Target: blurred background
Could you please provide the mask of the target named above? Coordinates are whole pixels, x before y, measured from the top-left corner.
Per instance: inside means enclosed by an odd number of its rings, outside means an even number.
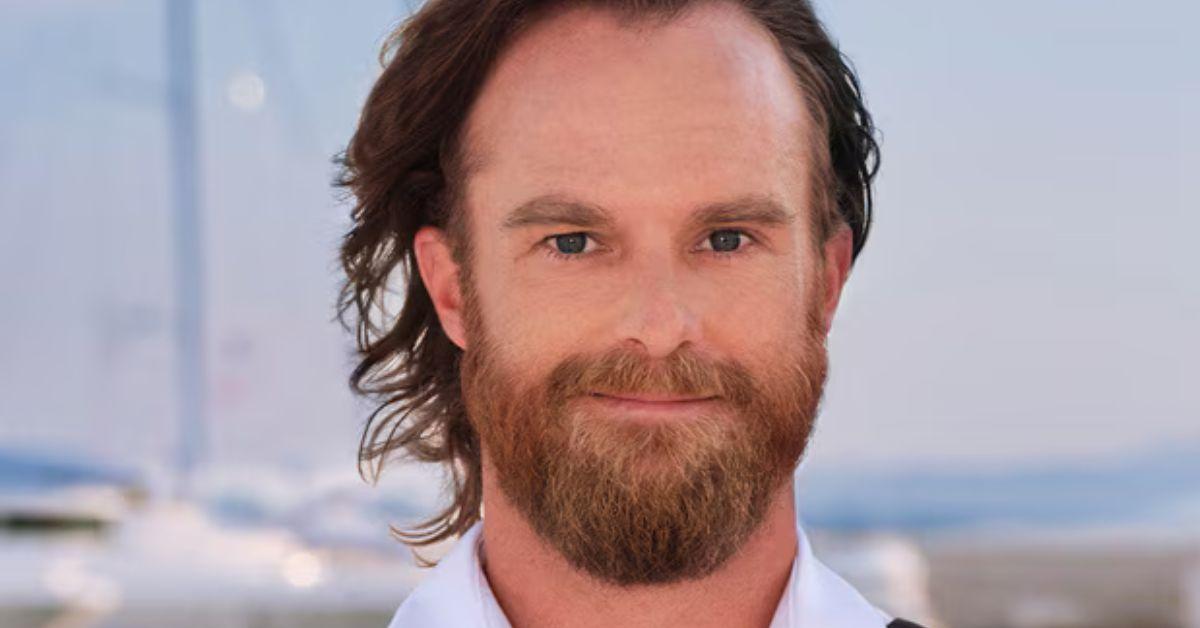
[[[368,407],[347,392],[351,339],[333,321],[339,240],[350,204],[331,188],[333,155],[343,149],[379,68],[377,54],[385,35],[419,3],[395,1],[6,0],[0,7],[0,614],[0,626],[382,626],[423,573],[387,526],[415,522],[438,505],[444,481],[434,468],[394,467],[373,488],[356,475],[356,450]],[[851,279],[830,345],[832,372],[818,432],[797,477],[801,514],[819,555],[883,608],[935,626],[1041,628],[1075,626],[1200,627],[1200,348],[1196,194],[1200,159],[1200,47],[1192,32],[1200,5],[1182,0],[970,3],[947,0],[817,0],[817,9],[856,66],[883,137],[876,230]]]

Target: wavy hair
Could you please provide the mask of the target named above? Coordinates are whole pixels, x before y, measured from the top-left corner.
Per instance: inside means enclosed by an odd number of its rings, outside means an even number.
[[[349,379],[353,391],[372,400],[374,407],[361,434],[358,469],[364,479],[377,483],[386,462],[396,457],[445,466],[453,500],[435,515],[408,531],[391,526],[392,534],[410,546],[423,546],[461,535],[480,518],[482,487],[479,439],[467,419],[459,380],[461,350],[446,337],[419,273],[412,241],[417,231],[428,224],[447,230],[455,261],[469,274],[471,253],[461,196],[471,163],[461,144],[464,119],[484,80],[502,52],[529,25],[551,13],[581,6],[603,8],[626,20],[653,19],[668,21],[701,1],[729,1],[743,8],[774,35],[806,98],[817,134],[814,198],[816,235],[827,237],[842,223],[851,228],[855,261],[866,243],[872,220],[872,182],[880,162],[874,127],[853,69],[826,32],[807,0],[430,0],[389,36],[379,56],[383,71],[370,93],[347,150],[336,158],[340,170],[335,184],[353,196],[352,225],[341,242],[340,259],[346,277],[338,296],[337,317],[356,338],[357,362]],[[403,281],[403,300],[396,315],[389,311],[393,283]]]

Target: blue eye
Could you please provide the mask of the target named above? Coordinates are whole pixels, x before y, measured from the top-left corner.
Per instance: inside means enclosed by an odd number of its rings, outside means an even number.
[[[559,253],[566,254],[575,254],[580,253],[585,249],[587,235],[582,233],[573,233],[554,236],[554,243]]]
[[[738,230],[728,229],[723,229],[712,233],[709,237],[709,242],[716,253],[728,253],[736,251],[741,243],[742,232]]]
[[[567,261],[579,259],[589,256],[596,251],[585,251],[590,236],[584,232],[574,232],[549,236],[542,241],[544,251],[550,257]]]

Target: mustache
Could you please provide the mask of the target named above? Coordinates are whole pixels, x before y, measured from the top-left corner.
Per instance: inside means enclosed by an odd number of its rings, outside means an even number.
[[[564,400],[596,393],[613,395],[626,394],[656,394],[720,398],[737,405],[747,405],[755,395],[755,381],[749,370],[735,360],[710,358],[683,345],[661,360],[650,358],[643,353],[623,347],[616,347],[597,355],[573,354],[562,360],[546,378],[547,391],[552,399]]]

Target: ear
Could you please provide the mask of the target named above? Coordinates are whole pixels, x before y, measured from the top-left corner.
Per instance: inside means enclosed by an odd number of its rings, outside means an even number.
[[[443,229],[425,225],[414,236],[414,250],[421,279],[432,301],[444,332],[461,349],[466,349],[466,340],[462,292],[459,277],[459,268],[453,259],[451,246]]]
[[[843,223],[838,227],[836,231],[823,245],[824,264],[822,269],[825,281],[824,299],[822,309],[825,330],[828,335],[841,296],[842,290],[850,272],[853,255],[853,238],[849,226]]]

